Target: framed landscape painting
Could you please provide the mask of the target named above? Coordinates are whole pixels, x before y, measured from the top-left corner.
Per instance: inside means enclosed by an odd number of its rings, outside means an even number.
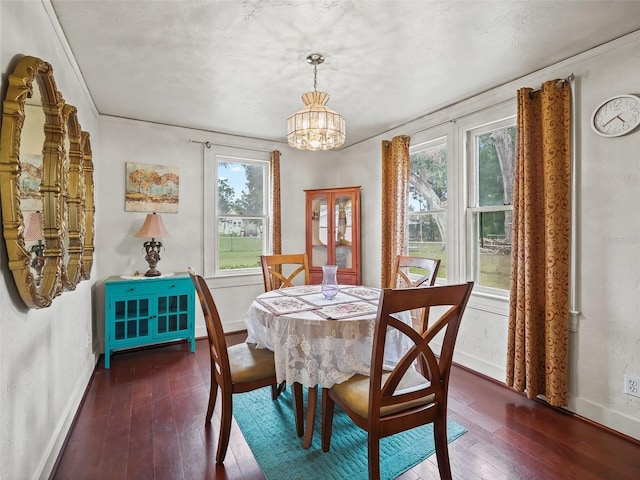
[[[179,200],[179,167],[126,162],[125,191],[125,211],[140,212],[177,213]]]

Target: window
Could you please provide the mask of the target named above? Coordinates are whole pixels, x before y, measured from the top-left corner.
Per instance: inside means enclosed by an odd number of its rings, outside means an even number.
[[[512,99],[411,135],[407,215],[408,255],[441,259],[437,283],[459,283],[471,280],[475,281],[474,292],[485,297],[477,303],[493,311],[502,312],[510,290],[511,258],[511,239],[516,128],[516,101]]]
[[[512,118],[467,131],[467,157],[469,161],[468,227],[468,259],[473,279],[479,287],[485,287],[489,291],[494,289],[509,290],[510,286],[511,254],[511,238],[515,149],[516,133],[515,120]]]
[[[407,228],[409,240],[408,255],[433,258],[437,258],[441,260],[438,277],[446,280],[447,270],[447,234],[447,147],[446,138],[441,138],[411,147],[410,162],[410,172],[407,217],[408,223]]]
[[[213,157],[207,155],[207,185],[205,196],[208,230],[209,234],[205,240],[205,249],[208,253],[206,263],[208,273],[213,270],[214,276],[220,276],[234,274],[251,274],[260,272],[260,256],[268,251],[269,227],[268,215],[270,186],[268,153],[214,146]]]

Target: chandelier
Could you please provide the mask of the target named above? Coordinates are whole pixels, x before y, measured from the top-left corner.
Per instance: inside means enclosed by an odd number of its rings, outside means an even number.
[[[324,57],[318,53],[308,55],[306,61],[314,66],[314,91],[304,93],[301,98],[306,106],[290,116],[287,121],[287,134],[288,144],[297,149],[314,151],[335,149],[343,145],[345,141],[345,121],[338,113],[325,106],[330,96],[326,93],[317,91],[317,65],[324,63]]]

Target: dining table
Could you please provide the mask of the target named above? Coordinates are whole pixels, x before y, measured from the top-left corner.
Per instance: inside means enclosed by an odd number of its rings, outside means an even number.
[[[310,447],[313,434],[318,388],[329,388],[348,379],[356,374],[369,375],[371,362],[375,324],[381,292],[379,288],[364,286],[340,285],[336,296],[328,301],[322,293],[320,285],[302,285],[268,291],[257,296],[247,311],[246,320],[248,336],[245,342],[256,344],[256,348],[265,348],[273,351],[277,381],[293,385],[299,384],[308,388],[307,410],[302,444],[305,449]],[[385,367],[392,368],[410,347],[407,336],[390,329],[385,340]],[[411,323],[410,311],[398,313],[398,318],[407,323]],[[303,432],[296,421],[299,436]]]

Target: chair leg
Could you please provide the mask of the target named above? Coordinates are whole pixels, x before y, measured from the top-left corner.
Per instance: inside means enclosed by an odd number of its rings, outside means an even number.
[[[368,458],[369,480],[380,480],[380,438],[368,432]]]
[[[441,480],[452,480],[448,450],[447,433],[447,426],[446,417],[437,419],[434,422],[434,437],[436,452],[436,456]]]
[[[284,381],[279,384],[272,384],[271,387],[272,396],[272,400],[275,401],[284,390],[286,387],[286,382]]]
[[[303,396],[302,385],[298,382],[294,382],[292,385],[292,400],[294,416],[295,420],[296,432],[298,437],[302,437],[304,434],[304,425],[303,418],[304,414],[303,407]]]
[[[306,418],[304,430],[304,435],[302,444],[303,448],[308,449],[311,445],[313,437],[314,427],[317,405],[317,400],[318,386],[317,385],[308,388],[307,406]]]
[[[334,400],[331,398],[327,389],[322,389],[322,410],[321,433],[322,452],[328,452],[330,448],[331,437],[332,433],[332,426],[334,411]]]
[[[214,367],[212,364],[211,371],[210,391],[208,407],[206,417],[206,423],[210,423],[214,410],[217,397],[218,385],[216,380]]]
[[[229,442],[232,420],[232,394],[224,392],[222,392],[222,407],[220,432],[218,440],[218,445],[216,457],[216,463],[220,464],[224,462]]]

